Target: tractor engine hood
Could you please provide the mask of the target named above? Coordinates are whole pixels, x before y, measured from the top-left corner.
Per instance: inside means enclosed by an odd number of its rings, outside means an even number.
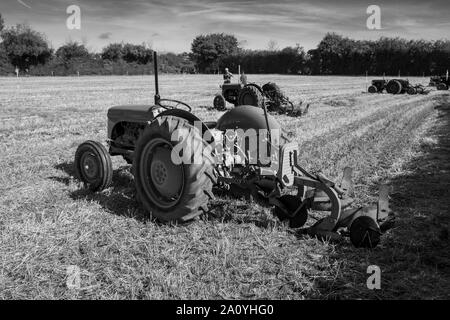
[[[107,115],[109,120],[115,123],[123,121],[132,122],[144,122],[152,120],[156,117],[160,110],[154,106],[150,105],[124,105],[122,106],[117,106],[111,107],[108,111]]]
[[[255,106],[244,105],[232,109],[224,114],[217,122],[216,129],[223,131],[229,130],[242,129],[244,130],[253,129],[257,130],[262,129],[267,129],[267,123],[265,118],[263,109]],[[280,124],[270,115],[268,115],[268,122],[271,130],[276,129],[281,129]]]

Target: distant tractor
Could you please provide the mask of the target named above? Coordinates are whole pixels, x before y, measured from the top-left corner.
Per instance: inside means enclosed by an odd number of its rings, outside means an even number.
[[[239,97],[244,86],[240,83],[228,83],[221,86],[222,92],[221,94],[217,94],[214,99],[213,104],[214,104],[214,108],[221,111],[226,109],[226,102],[228,102],[234,105],[234,106],[238,106],[239,104]],[[250,89],[245,89],[248,90],[252,90]],[[242,101],[243,97],[241,97]]]
[[[225,83],[221,86],[222,92],[217,94],[214,98],[213,103],[214,108],[220,111],[226,110],[226,102],[232,104],[236,107],[246,105],[250,105],[262,108],[264,106],[271,112],[285,113],[286,114],[300,116],[307,113],[309,106],[308,104],[304,109],[301,108],[302,102],[296,105],[284,94],[276,83],[269,82],[261,86],[254,83],[243,84],[239,82],[240,83]]]
[[[450,79],[447,74],[443,76],[433,76],[430,78],[430,82],[429,86],[435,86],[437,90],[448,90],[450,86]]]
[[[402,94],[407,93],[411,95],[418,94],[426,94],[428,93],[422,85],[414,85],[410,84],[408,80],[402,79],[392,79],[390,80],[378,79],[376,80],[372,80],[372,84],[369,86],[368,91],[370,93],[383,93],[385,89],[387,93],[394,94]]]

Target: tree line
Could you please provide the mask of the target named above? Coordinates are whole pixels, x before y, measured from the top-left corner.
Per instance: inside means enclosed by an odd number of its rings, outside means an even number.
[[[400,38],[391,38],[383,37],[375,41],[359,40],[355,40],[332,33],[328,33],[322,40],[316,49],[308,51],[308,72],[315,74],[329,74],[360,75],[366,73],[380,75],[384,74],[389,75],[420,76],[425,75],[444,74],[450,67],[450,41],[446,40],[429,41],[425,40],[408,40]]]
[[[77,42],[69,42],[64,44],[56,50],[50,47],[45,35],[34,30],[29,25],[21,24],[6,28],[0,13],[0,75],[13,75],[17,71],[22,74],[43,76],[48,75],[60,76],[71,75],[134,75],[151,74],[153,70],[153,50],[144,44],[118,43],[109,44],[99,53],[90,52],[85,45]],[[195,72],[195,68],[187,53],[180,54],[168,53],[159,54],[161,73]]]
[[[320,75],[363,75],[367,73],[371,75],[412,76],[443,74],[450,69],[450,40],[411,40],[383,37],[374,41],[351,39],[335,33],[327,33],[315,49],[306,52],[300,45],[281,49],[251,50],[245,50],[239,47],[237,40],[233,36],[221,35],[210,35],[197,37],[192,44],[192,58],[199,70],[207,73],[227,67],[233,70],[238,70],[238,66],[247,73],[270,73]]]
[[[389,38],[383,37],[374,41],[352,39],[333,33],[326,34],[316,48],[306,52],[300,45],[278,49],[273,46],[263,50],[245,50],[235,36],[221,33],[196,36],[191,45],[191,52],[182,54],[166,53],[160,54],[160,72],[171,73],[219,73],[227,66],[234,73],[239,68],[246,73],[254,74],[263,73],[328,75],[362,75],[366,73],[373,75],[391,75],[414,76],[444,74],[450,67],[450,40],[408,40],[400,38]],[[6,28],[0,13],[0,75],[14,74],[16,70],[31,75],[120,75],[151,74],[153,70],[152,49],[145,44],[115,43],[109,44],[98,53],[90,52],[85,45],[75,42],[68,42],[55,50],[49,46],[45,35],[34,30],[29,26],[21,24]]]

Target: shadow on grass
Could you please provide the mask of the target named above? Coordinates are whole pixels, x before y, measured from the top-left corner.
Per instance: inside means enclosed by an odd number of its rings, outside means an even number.
[[[101,192],[93,192],[85,188],[70,192],[69,195],[71,199],[76,200],[84,199],[90,201],[94,201],[98,203],[104,208],[110,212],[119,216],[126,216],[135,218],[142,221],[149,220],[149,217],[144,212],[135,198],[135,189],[132,175],[129,171],[129,166],[117,168],[113,173],[112,185],[107,189]],[[76,174],[72,162],[63,162],[55,166],[55,169],[65,172],[68,176],[62,177],[50,177],[49,179],[62,183],[68,186],[73,180],[73,178]]]
[[[450,95],[441,96],[440,104],[435,108],[438,112],[437,123],[425,135],[415,158],[403,167],[403,173],[392,178],[391,208],[397,215],[395,227],[384,235],[381,246],[371,251],[338,246],[335,259],[344,264],[338,277],[332,281],[324,281],[319,284],[319,289],[322,295],[331,298],[437,299],[450,298],[450,164]],[[366,281],[369,276],[366,272],[369,265],[378,265],[381,270],[381,290],[367,290]]]
[[[88,189],[83,188],[69,193],[70,198],[74,200],[78,200],[82,199],[99,203],[105,209],[119,216],[124,216],[136,218],[141,221],[150,221],[149,217],[135,198],[135,188],[132,173],[131,175],[129,165],[118,169],[114,170],[113,174],[112,185],[106,190],[94,193]],[[253,212],[249,212],[253,208],[250,203],[240,205],[235,202],[242,198],[242,193],[236,194],[223,194],[215,192],[219,199],[209,202],[209,212],[201,216],[204,221],[219,222],[233,222],[238,224],[247,223],[253,224],[260,228],[268,228],[274,225],[273,221],[263,215],[257,215]],[[76,174],[72,162],[63,162],[55,166],[55,169],[65,172],[67,176],[50,177],[50,179],[69,186]],[[157,221],[153,219],[153,223],[164,224]],[[234,214],[237,212],[241,214]]]

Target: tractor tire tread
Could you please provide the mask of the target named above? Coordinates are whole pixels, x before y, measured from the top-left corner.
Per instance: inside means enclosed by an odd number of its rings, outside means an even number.
[[[136,189],[138,196],[145,210],[151,213],[151,215],[160,221],[165,222],[185,222],[193,219],[202,214],[209,200],[208,194],[212,192],[212,188],[216,181],[214,173],[214,166],[210,159],[203,157],[202,164],[183,164],[185,176],[185,187],[178,203],[169,210],[157,207],[146,194],[143,187],[143,183],[139,175],[139,164],[143,147],[156,135],[170,141],[173,132],[178,129],[186,129],[194,133],[195,140],[205,143],[200,137],[201,135],[196,128],[185,119],[173,116],[161,116],[147,126],[139,139],[137,143],[133,166],[134,170]],[[174,145],[181,142],[171,143]]]

